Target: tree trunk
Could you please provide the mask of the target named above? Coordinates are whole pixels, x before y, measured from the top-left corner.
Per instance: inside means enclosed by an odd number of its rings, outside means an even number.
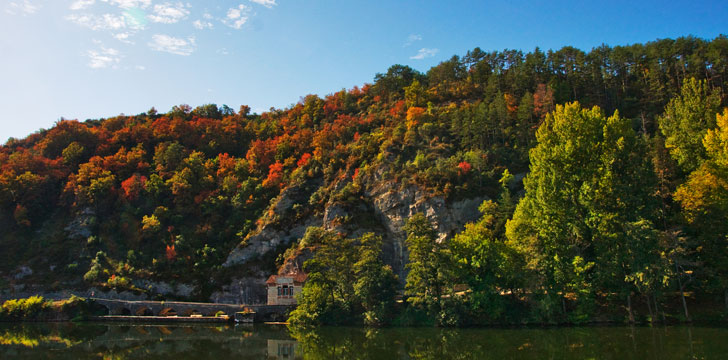
[[[684,293],[684,287],[682,282],[682,278],[679,271],[677,264],[676,263],[675,267],[678,274],[677,278],[683,307],[686,321],[690,321],[688,310]]]
[[[627,303],[629,318],[629,322],[632,324],[636,323],[635,322],[634,313],[633,315],[631,300],[631,294],[630,292],[627,296]]]
[[[651,299],[648,293],[646,296],[645,294],[645,298],[648,308],[648,309],[650,316],[650,323],[654,323],[655,319],[655,315],[652,310]]]
[[[656,294],[653,293],[653,301],[655,308],[656,315],[658,313],[662,314],[661,315],[661,318],[663,323],[665,323],[666,319],[666,317],[664,311],[665,310],[661,311],[659,310],[658,303],[656,298]]]

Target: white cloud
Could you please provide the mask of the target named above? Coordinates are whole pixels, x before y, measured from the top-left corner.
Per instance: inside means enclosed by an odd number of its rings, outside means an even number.
[[[134,42],[130,40],[132,33],[126,32],[122,32],[124,33],[118,33],[113,35],[113,37],[120,41],[124,43],[130,44],[134,44]]]
[[[264,6],[268,8],[272,8],[273,6],[277,5],[276,0],[250,0],[250,1]]]
[[[86,27],[92,30],[118,30],[126,27],[126,24],[124,16],[109,14],[96,15],[90,14],[71,14],[65,18],[81,26]]]
[[[423,40],[422,39],[422,36],[418,34],[413,34],[409,35],[404,45],[406,47],[412,45],[414,42]]]
[[[153,10],[154,14],[147,16],[151,21],[159,23],[170,24],[175,23],[187,17],[191,13],[187,9],[185,5],[179,2],[175,4],[167,2],[166,3],[154,5]]]
[[[127,9],[134,8],[146,8],[151,4],[151,0],[101,0],[110,4],[115,5],[121,8]]]
[[[207,21],[196,20],[193,22],[193,26],[198,29],[200,30],[207,29],[211,29],[213,28],[213,24],[212,23]]]
[[[433,48],[435,49],[429,48],[421,48],[416,55],[410,57],[410,59],[418,60],[422,60],[422,59],[435,56],[439,51],[439,49]]]
[[[236,29],[240,29],[247,21],[249,17],[250,9],[248,6],[241,4],[235,8],[230,8],[227,12],[226,18],[223,21],[226,25]]]
[[[195,37],[188,37],[187,39],[171,37],[171,36],[161,34],[157,34],[152,36],[153,41],[148,44],[151,49],[158,51],[166,52],[179,55],[188,56],[195,50]]]
[[[106,68],[110,66],[116,66],[120,61],[120,55],[118,51],[112,48],[106,48],[102,46],[100,50],[91,50],[87,51],[87,56],[89,57],[89,61],[88,66],[94,69]]]
[[[21,1],[10,1],[8,5],[5,10],[7,14],[16,15],[19,13],[26,15],[34,14],[40,7],[40,6],[32,4],[29,0],[23,0]]]
[[[135,66],[136,71],[137,70],[142,71],[146,70],[146,67],[142,65],[139,65]]]
[[[203,18],[209,20],[213,19],[213,16],[212,15],[208,13],[204,13],[203,16]]]
[[[95,3],[95,0],[77,0],[72,3],[70,7],[71,10],[81,10],[87,8]]]

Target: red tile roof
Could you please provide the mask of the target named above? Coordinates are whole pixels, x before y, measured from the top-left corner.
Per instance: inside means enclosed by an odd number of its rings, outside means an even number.
[[[278,279],[281,278],[292,278],[294,283],[295,284],[299,285],[303,284],[306,280],[307,278],[307,274],[300,272],[300,273],[284,275],[271,275],[266,282],[266,284],[270,285],[274,285],[276,284]]]

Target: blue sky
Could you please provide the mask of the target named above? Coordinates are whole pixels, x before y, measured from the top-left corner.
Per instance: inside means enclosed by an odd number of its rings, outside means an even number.
[[[208,103],[225,104],[235,109],[244,103],[259,113],[272,107],[285,108],[310,93],[324,95],[371,81],[377,72],[384,72],[392,64],[405,64],[422,71],[456,54],[461,55],[476,46],[488,51],[508,48],[529,51],[538,46],[545,50],[570,45],[586,50],[604,43],[615,46],[688,35],[711,39],[727,31],[728,1],[486,1],[270,0],[204,1],[116,0],[2,0],[0,8],[0,143],[10,137],[23,137],[41,128],[49,128],[61,117],[81,120],[144,112],[153,106],[163,113],[178,104],[200,105]]]

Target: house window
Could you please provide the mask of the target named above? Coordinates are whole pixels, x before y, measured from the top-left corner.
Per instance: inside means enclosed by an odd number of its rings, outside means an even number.
[[[282,290],[280,286],[277,288],[278,292],[278,296],[281,296],[282,294]]]

